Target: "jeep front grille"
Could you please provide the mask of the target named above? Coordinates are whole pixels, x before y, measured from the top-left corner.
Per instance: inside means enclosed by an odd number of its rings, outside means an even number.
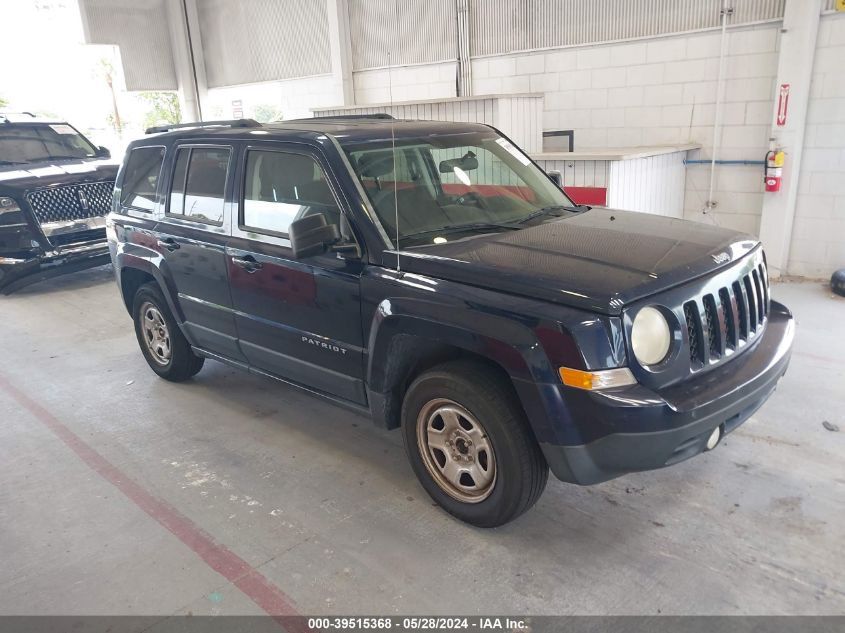
[[[66,222],[104,216],[110,211],[114,184],[113,180],[99,182],[75,184],[40,189],[30,192],[27,196],[27,200],[40,224],[46,224],[58,222]]]
[[[691,365],[695,367],[703,365],[704,361],[703,351],[698,341],[702,338],[699,330],[701,327],[701,319],[694,316],[693,312],[697,310],[695,302],[687,302],[684,306],[689,342],[690,359]]]
[[[764,262],[738,279],[714,293],[709,293],[683,304],[689,341],[690,368],[694,371],[737,350],[763,330],[770,303],[768,279]]]

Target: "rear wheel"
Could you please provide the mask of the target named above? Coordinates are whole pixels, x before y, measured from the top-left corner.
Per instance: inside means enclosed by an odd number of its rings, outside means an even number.
[[[509,383],[488,367],[475,362],[453,361],[436,367],[419,376],[408,389],[403,405],[403,436],[411,464],[420,482],[432,498],[447,511],[462,520],[480,527],[494,527],[511,521],[532,507],[544,490],[548,476],[548,467]]]
[[[140,348],[150,367],[160,376],[170,381],[179,382],[186,380],[199,372],[203,365],[204,359],[195,355],[178,326],[157,284],[149,283],[140,287],[135,295],[133,303],[133,316],[136,334]]]

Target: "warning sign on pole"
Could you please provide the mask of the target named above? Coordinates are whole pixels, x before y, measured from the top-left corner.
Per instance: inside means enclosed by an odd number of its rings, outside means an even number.
[[[781,84],[779,92],[777,115],[776,124],[781,127],[786,125],[787,119],[789,99],[790,84]]]

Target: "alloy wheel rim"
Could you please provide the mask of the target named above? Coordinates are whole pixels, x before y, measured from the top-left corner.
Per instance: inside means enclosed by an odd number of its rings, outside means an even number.
[[[442,490],[456,500],[466,503],[479,503],[490,495],[496,483],[496,460],[492,445],[484,428],[473,414],[456,402],[445,399],[433,399],[421,408],[417,421],[417,439],[419,451],[428,472]]]
[[[164,366],[170,362],[172,352],[169,330],[166,322],[157,306],[149,302],[145,302],[141,307],[142,329],[146,346],[153,360],[160,365]]]

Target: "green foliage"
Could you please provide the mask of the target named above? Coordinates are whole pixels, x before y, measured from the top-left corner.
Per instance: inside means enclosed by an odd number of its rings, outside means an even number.
[[[0,97],[0,107],[5,107],[9,105],[9,102],[1,96]]]
[[[266,123],[282,119],[283,117],[281,111],[277,106],[269,104],[263,104],[254,106],[254,116],[255,120],[261,123]]]
[[[99,61],[97,70],[102,76],[105,80],[109,86],[112,86],[115,74],[114,68],[111,62],[107,58],[103,57]]]
[[[177,124],[181,122],[181,112],[179,102],[176,93],[172,92],[157,91],[155,92],[143,92],[139,94],[139,98],[147,104],[149,108],[144,117],[143,127],[147,128],[165,124]]]

